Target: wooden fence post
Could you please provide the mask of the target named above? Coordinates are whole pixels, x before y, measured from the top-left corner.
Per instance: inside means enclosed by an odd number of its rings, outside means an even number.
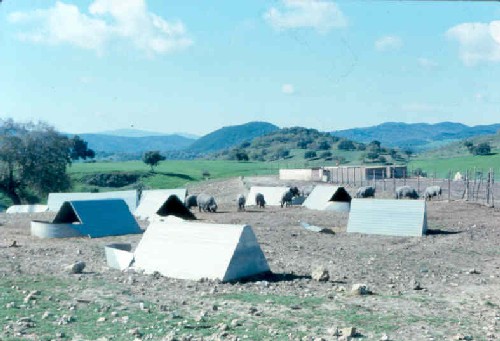
[[[448,202],[450,202],[451,196],[451,169],[448,173]]]

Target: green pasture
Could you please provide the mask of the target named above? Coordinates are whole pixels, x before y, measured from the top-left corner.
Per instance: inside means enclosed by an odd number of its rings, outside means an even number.
[[[428,176],[432,176],[436,175],[437,178],[447,178],[450,171],[452,176],[458,171],[463,173],[467,170],[471,170],[482,171],[486,174],[490,168],[493,168],[495,172],[495,178],[500,180],[500,153],[495,153],[495,154],[483,156],[476,156],[472,155],[447,158],[426,158],[413,160],[408,164],[408,168],[410,171],[414,169],[419,168],[427,172]]]
[[[140,182],[148,188],[171,188],[182,187],[189,183],[204,180],[203,173],[208,173],[210,179],[219,178],[227,178],[237,176],[262,175],[265,174],[278,174],[280,166],[278,163],[252,162],[222,161],[207,161],[203,160],[183,161],[175,161],[169,160],[163,162],[151,172],[149,166],[140,161],[114,162],[76,163],[69,167],[68,171],[73,181],[73,190],[89,190],[88,186],[82,183],[82,178],[91,174],[104,173],[121,172],[138,173],[141,177]]]

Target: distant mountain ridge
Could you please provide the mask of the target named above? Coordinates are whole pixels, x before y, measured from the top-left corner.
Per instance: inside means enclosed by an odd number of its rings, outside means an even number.
[[[88,142],[88,147],[97,152],[112,153],[127,153],[131,154],[142,153],[150,150],[169,151],[185,149],[196,140],[176,135],[152,136],[133,137],[108,135],[100,134],[77,134],[83,139]]]
[[[387,122],[375,126],[363,128],[356,128],[331,132],[332,135],[343,137],[356,141],[367,143],[376,140],[380,141],[383,145],[419,151],[432,149],[448,143],[476,136],[494,134],[500,130],[500,124],[480,125],[471,127],[464,124],[451,122],[443,122],[434,124],[422,123],[416,123],[412,124],[399,122]]]
[[[219,151],[233,147],[243,142],[252,140],[257,137],[261,136],[280,129],[280,128],[273,124],[265,122],[250,122],[245,124],[223,127],[196,140],[187,150],[191,152],[202,153],[210,153]]]
[[[175,136],[175,135],[192,139],[196,139],[200,137],[194,134],[184,133],[164,133],[134,129],[115,129],[117,130],[104,131],[92,133],[85,133],[83,134],[90,135],[88,134],[97,135],[119,136],[124,137],[139,137],[160,136]]]

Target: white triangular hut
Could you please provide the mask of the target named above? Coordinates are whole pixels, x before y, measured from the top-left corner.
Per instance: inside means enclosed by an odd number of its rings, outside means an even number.
[[[38,213],[45,212],[49,209],[47,205],[14,205],[9,207],[6,211],[6,213],[10,214],[21,213]]]
[[[158,212],[165,204],[172,195],[178,198],[183,207],[183,203],[187,192],[186,189],[170,189],[168,190],[147,190],[142,192],[140,201],[138,206],[134,214],[138,219],[144,220],[152,218],[156,216]],[[187,210],[183,210],[180,206],[176,205],[176,210],[182,210],[182,212],[179,211],[178,214],[173,213],[174,207],[171,208],[172,214],[178,216],[184,216],[188,217]],[[171,205],[175,205],[173,198],[171,201]],[[194,218],[194,216],[191,218],[183,218],[186,219],[190,219]],[[168,213],[163,215],[169,215]]]
[[[283,194],[289,190],[289,187],[270,187],[256,186],[252,186],[249,193],[247,197],[246,204],[248,206],[252,206],[256,205],[255,198],[256,194],[259,193],[263,194],[267,206],[276,206],[281,205],[281,199]]]
[[[94,238],[110,236],[141,233],[142,231],[130,211],[124,200],[118,199],[111,199],[107,200],[95,200],[73,201],[64,202],[56,216],[52,222],[31,221],[31,235],[44,238],[58,238],[84,236]]]
[[[109,192],[87,193],[50,193],[48,197],[48,205],[49,211],[54,212],[58,212],[64,202],[69,201],[99,200],[106,199],[123,199],[129,208],[130,212],[135,212],[137,205],[137,190],[131,190],[129,191],[115,191]]]
[[[317,185],[306,199],[302,205],[310,209],[321,210],[330,210],[335,211],[348,212],[352,198],[347,192],[344,187],[333,186],[325,185]]]
[[[216,279],[223,281],[232,281],[268,272],[270,268],[251,227],[247,225],[230,225],[172,221],[168,223],[154,222],[148,227],[135,251],[135,267],[149,273],[158,272],[165,276],[181,279],[199,280],[203,278]]]

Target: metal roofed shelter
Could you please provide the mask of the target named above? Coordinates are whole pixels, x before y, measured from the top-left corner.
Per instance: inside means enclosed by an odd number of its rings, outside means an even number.
[[[256,206],[255,197],[257,193],[263,194],[265,199],[266,205],[272,206],[276,206],[281,205],[281,199],[283,194],[289,190],[289,187],[270,187],[252,186],[249,193],[247,197],[246,204],[248,206]]]
[[[321,210],[345,211],[349,211],[350,203],[352,199],[350,195],[347,192],[344,187],[333,186],[327,185],[317,185],[306,199],[302,205],[310,209]]]
[[[129,208],[130,212],[135,212],[137,205],[137,190],[131,190],[129,191],[114,191],[110,192],[88,193],[50,193],[48,197],[48,203],[49,211],[54,212],[58,212],[61,207],[65,201],[99,200],[106,199],[120,199],[124,200]]]
[[[6,211],[6,213],[10,214],[21,213],[39,213],[48,211],[48,206],[46,205],[14,205],[9,207]]]
[[[134,213],[136,217],[143,220],[148,219],[156,215],[159,210],[166,202],[169,198],[173,195],[177,197],[181,203],[183,203],[187,193],[186,189],[169,189],[167,190],[147,190],[142,192],[140,201],[138,206]]]
[[[149,273],[158,272],[165,276],[174,278],[196,280],[203,278],[231,281],[269,272],[270,268],[251,227],[247,225],[212,224],[189,222],[177,222],[173,221],[169,223],[154,222],[147,228],[135,251],[135,267]]]
[[[106,199],[104,200],[95,200],[73,201],[64,202],[52,223],[47,222],[35,221],[31,221],[31,234],[43,238],[58,238],[84,236],[88,236],[92,238],[121,235],[143,233],[130,211],[124,200],[120,199]]]
[[[421,236],[426,233],[427,229],[426,202],[423,200],[359,199],[353,199],[351,203],[351,209],[348,222],[347,231],[349,233],[355,232],[359,233],[398,236]]]

